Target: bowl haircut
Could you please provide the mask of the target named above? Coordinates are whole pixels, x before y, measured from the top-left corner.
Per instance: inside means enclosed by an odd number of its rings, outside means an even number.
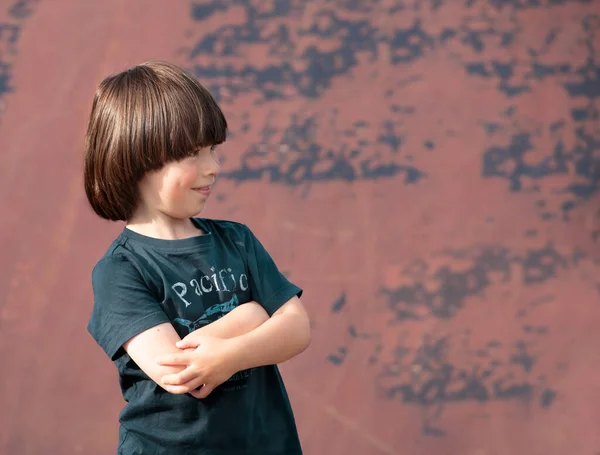
[[[88,201],[96,214],[105,219],[115,221],[128,221],[139,203],[139,183],[146,173],[158,170],[169,162],[178,161],[195,153],[200,148],[220,144],[226,141],[227,123],[223,113],[209,91],[193,76],[175,65],[158,61],[150,61],[103,79],[94,96],[85,142],[84,173],[84,185]]]

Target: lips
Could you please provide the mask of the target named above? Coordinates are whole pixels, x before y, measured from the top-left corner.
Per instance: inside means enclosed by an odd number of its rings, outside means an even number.
[[[211,190],[211,186],[203,186],[205,187],[201,187],[193,188],[194,191],[203,195],[207,196],[210,194]]]

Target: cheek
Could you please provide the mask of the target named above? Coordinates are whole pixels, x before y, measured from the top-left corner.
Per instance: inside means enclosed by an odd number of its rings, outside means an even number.
[[[195,187],[198,181],[198,172],[194,169],[188,170],[182,174],[180,178],[178,183],[179,183],[178,187],[181,192],[188,192],[191,188]]]
[[[184,194],[196,185],[198,177],[196,169],[181,169],[177,172],[171,173],[165,180],[163,187],[163,195],[170,199],[179,197]]]

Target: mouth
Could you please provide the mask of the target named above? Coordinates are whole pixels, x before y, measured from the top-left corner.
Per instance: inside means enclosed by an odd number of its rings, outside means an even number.
[[[194,191],[201,194],[206,196],[210,195],[211,190],[211,186],[204,186],[202,187],[192,188],[193,190]]]

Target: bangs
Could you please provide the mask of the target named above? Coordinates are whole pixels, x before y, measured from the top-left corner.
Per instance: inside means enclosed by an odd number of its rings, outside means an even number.
[[[197,79],[175,66],[161,62],[149,62],[130,70],[132,78],[130,89],[131,103],[132,108],[128,116],[131,120],[129,133],[137,146],[130,149],[138,162],[143,164],[139,174],[159,169],[168,162],[181,160],[195,153],[198,148],[221,144],[226,141],[227,123],[223,113],[209,91],[201,85]]]
[[[212,96],[196,79],[186,75],[186,79],[183,84],[174,86],[172,91],[164,91],[160,93],[163,99],[158,105],[163,107],[164,112],[163,117],[166,122],[158,127],[159,134],[167,139],[161,158],[162,164],[166,162],[180,160],[195,153],[200,148],[221,144],[226,141],[227,123],[223,113]]]

